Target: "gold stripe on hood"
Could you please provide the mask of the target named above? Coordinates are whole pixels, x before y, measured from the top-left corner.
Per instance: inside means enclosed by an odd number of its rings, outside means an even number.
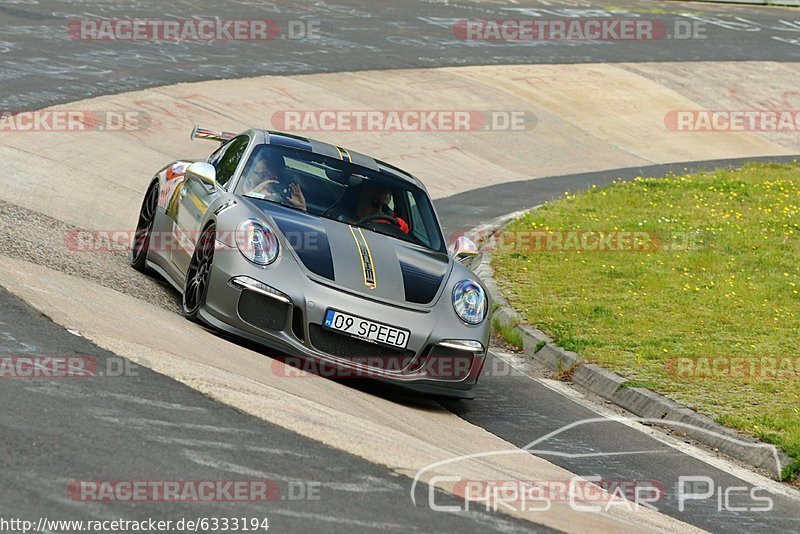
[[[374,264],[368,244],[361,229],[350,226],[349,227],[357,246],[361,262],[365,285],[371,289],[375,289],[377,286],[377,279],[374,267]]]

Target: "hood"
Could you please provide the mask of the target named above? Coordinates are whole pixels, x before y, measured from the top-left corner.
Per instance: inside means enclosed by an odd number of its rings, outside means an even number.
[[[292,248],[300,262],[307,271],[328,280],[333,286],[368,297],[400,304],[427,305],[433,303],[450,270],[450,259],[447,254],[434,251],[365,229],[340,222],[311,215],[264,201],[256,201],[256,205],[273,220],[283,238],[283,243]]]

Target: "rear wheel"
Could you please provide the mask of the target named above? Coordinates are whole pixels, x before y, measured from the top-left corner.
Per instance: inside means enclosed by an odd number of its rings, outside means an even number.
[[[134,237],[131,261],[130,263],[132,267],[141,272],[146,272],[146,260],[156,212],[159,193],[159,184],[156,180],[150,187],[143,201],[138,220]]]
[[[187,271],[182,300],[183,315],[194,322],[198,321],[198,312],[201,306],[205,301],[213,261],[215,240],[215,225],[210,224],[202,233],[198,241]]]

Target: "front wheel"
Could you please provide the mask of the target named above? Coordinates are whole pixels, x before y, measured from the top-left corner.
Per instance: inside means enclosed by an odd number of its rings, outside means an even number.
[[[212,223],[203,232],[198,241],[187,271],[182,300],[183,315],[190,320],[197,322],[199,309],[205,301],[213,261],[215,240],[215,227]]]
[[[146,272],[146,261],[156,212],[159,193],[159,184],[156,180],[150,187],[142,203],[134,237],[131,261],[130,263],[133,268],[141,272]]]

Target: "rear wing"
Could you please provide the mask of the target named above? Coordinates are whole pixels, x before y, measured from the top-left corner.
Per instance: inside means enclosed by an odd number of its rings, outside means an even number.
[[[225,143],[229,140],[235,138],[237,134],[229,132],[208,130],[200,127],[196,125],[191,133],[190,139],[193,140],[197,138],[217,141],[221,143]]]

